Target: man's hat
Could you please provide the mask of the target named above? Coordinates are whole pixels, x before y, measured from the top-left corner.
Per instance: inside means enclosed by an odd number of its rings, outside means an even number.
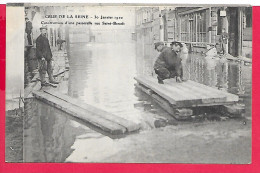
[[[178,46],[182,47],[184,46],[180,43],[182,42],[173,41],[173,43],[172,41],[170,45],[180,45]]]
[[[156,50],[159,45],[164,45],[164,43],[162,42],[158,42],[154,43],[154,45]]]
[[[40,27],[40,30],[45,29],[47,30],[47,26],[44,26]]]

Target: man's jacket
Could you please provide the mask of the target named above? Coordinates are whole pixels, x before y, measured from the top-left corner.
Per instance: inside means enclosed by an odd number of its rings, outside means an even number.
[[[157,70],[161,68],[165,68],[169,70],[170,71],[175,71],[177,75],[177,76],[181,76],[182,70],[181,59],[177,53],[172,50],[172,49],[168,47],[164,47],[162,51],[156,61],[155,60],[154,69],[156,69]]]
[[[32,30],[33,26],[32,28],[32,24],[29,20],[27,23],[26,21],[26,26],[25,31],[27,34],[31,34]]]
[[[50,61],[52,58],[52,53],[50,48],[49,41],[46,37],[41,34],[36,40],[36,55],[38,59],[46,58],[45,59],[46,61]]]

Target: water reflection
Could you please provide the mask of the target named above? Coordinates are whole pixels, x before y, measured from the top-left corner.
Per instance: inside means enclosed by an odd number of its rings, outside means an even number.
[[[239,62],[231,62],[224,58],[213,58],[209,56],[206,56],[200,53],[191,53],[183,62],[184,74],[184,78],[192,80],[213,87],[225,90],[232,93],[241,95],[247,93],[249,96],[251,93],[251,67]],[[151,70],[152,72],[153,61],[150,59],[156,58],[158,55],[155,54],[147,61],[137,54],[137,74],[152,75]],[[150,69],[148,70],[142,70],[144,69]],[[139,52],[141,51],[136,51]]]
[[[242,62],[236,62],[228,61],[225,57],[221,58],[213,58],[209,56],[206,56],[200,53],[190,53],[187,58],[183,61],[184,74],[184,78],[192,80],[212,87],[220,89],[240,96],[240,102],[245,104],[246,110],[246,116],[251,118],[251,98],[252,76],[252,71],[251,66],[246,65]],[[137,64],[137,74],[154,75],[149,71],[152,71],[153,62],[155,62],[150,59],[154,59],[159,55],[154,53],[149,55],[151,58],[148,60],[142,58],[144,53],[142,50],[137,50]],[[137,45],[137,49],[143,49],[142,47],[138,46]],[[148,69],[150,70],[143,70]]]
[[[92,43],[89,44],[73,46],[70,53],[71,56],[69,60],[70,64],[70,70],[68,94],[73,97],[80,99],[84,102],[95,106],[101,108],[114,114],[138,123],[142,123],[144,111],[135,108],[134,105],[139,102],[138,97],[134,96],[135,90],[134,86],[135,82],[134,77],[136,74],[135,43],[108,44]]]
[[[106,110],[117,115],[135,122],[141,123],[143,130],[154,129],[153,118],[157,116],[169,116],[167,113],[154,103],[152,99],[134,87],[135,81],[133,78],[138,74],[153,75],[153,63],[157,55],[149,56],[153,50],[146,45],[147,51],[138,50],[144,48],[139,45],[132,43],[114,44],[102,43],[92,43],[90,44],[71,44],[69,61],[70,69],[68,88],[68,94],[73,97],[80,99],[84,102]],[[112,139],[89,128],[83,123],[72,118],[65,113],[43,103],[35,100],[26,104],[26,112],[24,136],[24,162],[97,162],[116,154],[125,148],[124,147],[132,142],[126,140],[126,144],[119,144],[120,139]],[[246,104],[247,117],[251,117],[251,68],[240,63],[231,62],[220,59],[211,59],[199,54],[189,54],[184,65],[184,77],[207,85],[238,94],[242,97],[241,101]]]
[[[26,117],[24,120],[24,162],[64,162],[66,157],[68,157],[72,151],[71,147],[75,140],[76,136],[80,135],[91,130],[87,129],[83,126],[78,124],[75,125],[76,122],[72,120],[67,114],[57,109],[42,102],[35,100],[26,101]]]

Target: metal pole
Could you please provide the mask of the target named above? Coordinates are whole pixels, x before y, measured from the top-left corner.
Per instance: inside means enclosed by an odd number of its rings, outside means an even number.
[[[211,26],[212,28],[211,23],[211,7],[209,7],[209,22],[208,26]],[[208,38],[209,43],[213,42],[211,41],[212,31],[209,31],[209,40]]]
[[[243,25],[242,19],[243,17],[241,8],[239,6],[238,11],[238,57],[242,55],[242,39],[243,41],[242,37]]]

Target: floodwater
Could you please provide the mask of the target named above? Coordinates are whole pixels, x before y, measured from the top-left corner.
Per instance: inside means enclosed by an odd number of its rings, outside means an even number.
[[[143,58],[134,42],[114,44],[104,43],[70,44],[69,61],[70,68],[67,88],[60,91],[85,102],[142,125],[141,132],[118,138],[109,136],[81,121],[73,118],[65,113],[40,101],[32,100],[27,103],[25,112],[24,139],[24,162],[151,162],[182,163],[249,163],[251,158],[251,66],[247,66],[241,63],[229,62],[224,60],[204,58],[202,54],[190,54],[184,64],[184,77],[188,78],[201,83],[237,94],[241,95],[241,102],[246,105],[246,120],[231,119],[223,122],[217,121],[188,122],[160,128],[155,128],[153,123],[155,118],[166,117],[171,117],[147,96],[134,87],[134,76],[141,74],[152,75],[152,63],[155,59]]]

